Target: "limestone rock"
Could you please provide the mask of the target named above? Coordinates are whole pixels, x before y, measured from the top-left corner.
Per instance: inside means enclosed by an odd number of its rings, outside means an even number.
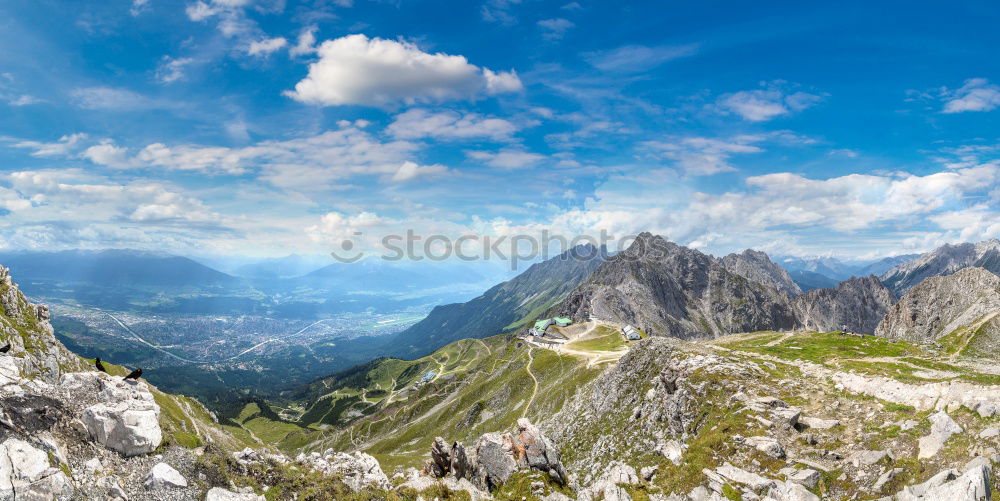
[[[185,478],[175,469],[164,462],[160,462],[153,467],[145,478],[144,485],[145,489],[161,489],[182,488],[187,487],[188,484]]]
[[[126,456],[134,456],[151,452],[159,446],[162,440],[162,432],[159,425],[160,410],[146,384],[142,382],[123,380],[101,372],[67,373],[60,380],[59,387],[72,391],[94,392],[99,402],[85,409],[81,416],[81,420],[85,425],[91,437],[99,443]]]
[[[953,469],[943,471],[921,484],[906,487],[892,498],[896,501],[939,501],[943,500],[956,501],[980,501],[989,499],[991,470],[989,466],[980,464],[963,473]]]
[[[785,457],[785,453],[784,449],[778,441],[772,437],[762,436],[756,436],[752,437],[748,437],[744,440],[746,444],[774,458],[781,459]]]
[[[779,471],[786,476],[787,481],[803,485],[808,488],[814,488],[817,484],[820,478],[820,475],[818,471],[811,469],[803,469],[785,468]]]
[[[17,499],[42,501],[57,499],[71,499],[74,490],[70,480],[59,468],[51,466],[48,454],[25,441],[15,438],[9,438],[0,444],[0,499]]]
[[[932,424],[930,432],[928,435],[919,439],[919,449],[918,458],[923,459],[935,456],[945,443],[953,434],[963,432],[963,429],[949,416],[944,411],[939,411],[928,418]]]
[[[803,485],[792,482],[778,482],[775,486],[769,489],[764,501],[820,501],[820,498],[806,489]]]
[[[206,493],[205,501],[265,501],[265,497],[260,495],[244,493],[236,493],[220,487],[213,487]]]
[[[308,454],[300,454],[295,460],[323,474],[340,477],[348,487],[357,492],[369,487],[384,489],[389,489],[391,486],[388,478],[382,470],[377,460],[371,456],[362,452],[355,452],[351,454],[329,450],[323,455],[318,453]]]
[[[451,449],[442,437],[436,437],[432,444],[431,451],[431,456],[430,473],[437,478],[441,478],[445,476],[450,472],[451,466]]]

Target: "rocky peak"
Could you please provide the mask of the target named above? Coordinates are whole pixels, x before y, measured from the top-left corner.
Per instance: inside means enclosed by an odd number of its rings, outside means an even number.
[[[1000,277],[984,268],[971,267],[962,269],[951,275],[930,277],[911,289],[890,309],[875,333],[881,336],[919,341],[934,341],[972,326],[977,328],[993,326],[992,320],[1000,311]],[[984,332],[992,331],[987,327]]]
[[[730,254],[719,259],[720,264],[729,271],[753,281],[767,286],[794,297],[802,293],[801,289],[794,281],[787,271],[772,261],[766,253],[751,249],[747,249],[740,253]]]
[[[794,307],[799,320],[805,328],[823,332],[844,329],[855,332],[874,333],[878,325],[895,300],[895,295],[874,276],[855,277],[840,283],[836,288],[815,289],[805,292],[794,300]]]
[[[583,321],[592,317],[621,325],[632,324],[652,335],[686,338],[714,337],[728,333],[769,329],[793,328],[796,324],[788,297],[768,286],[728,270],[711,256],[642,232],[628,249],[607,259],[593,273],[588,280],[570,294],[553,312]]]
[[[951,274],[968,267],[981,267],[995,273],[1000,272],[1000,240],[993,239],[975,243],[946,244],[930,252],[923,254],[911,261],[897,265],[882,275],[883,282],[898,294],[903,294],[924,280],[928,277]]]

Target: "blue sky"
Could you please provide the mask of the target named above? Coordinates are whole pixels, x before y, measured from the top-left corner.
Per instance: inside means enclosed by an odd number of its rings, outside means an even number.
[[[411,229],[423,235],[595,234],[603,228],[616,236],[647,230],[716,254],[753,246],[773,254],[873,257],[925,250],[944,243],[999,237],[1000,101],[998,6],[991,2],[841,2],[803,6],[798,2],[633,2],[278,0],[111,0],[93,1],[13,0],[0,6],[0,248],[140,248],[198,255],[272,255],[320,253],[359,232],[362,246],[373,246],[381,236]]]

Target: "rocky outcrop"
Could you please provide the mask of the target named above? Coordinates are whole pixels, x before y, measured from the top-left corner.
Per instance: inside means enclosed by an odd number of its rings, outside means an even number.
[[[382,470],[377,460],[368,454],[357,452],[350,454],[329,450],[322,454],[316,452],[309,454],[301,454],[296,457],[296,461],[316,471],[326,475],[338,477],[352,490],[357,492],[367,488],[390,489],[390,484],[388,478]]]
[[[52,384],[57,382],[62,373],[84,370],[85,366],[79,357],[69,351],[56,340],[52,327],[49,322],[49,312],[47,306],[31,304],[25,297],[14,282],[8,269],[0,265],[0,345],[11,343],[10,355],[19,372],[25,377],[42,381]],[[5,380],[0,374],[0,385]]]
[[[1000,273],[1000,240],[993,239],[977,243],[965,243],[954,245],[947,244],[912,260],[898,265],[886,272],[881,277],[883,282],[900,296],[930,277],[950,275],[968,267],[981,267],[995,273]]]
[[[824,332],[844,329],[852,332],[873,333],[895,300],[895,295],[874,276],[869,276],[864,278],[853,278],[839,284],[836,288],[818,289],[810,290],[795,298],[793,305],[799,321],[804,328]]]
[[[939,411],[928,418],[931,423],[930,433],[919,440],[918,444],[919,448],[918,455],[919,459],[930,458],[936,455],[943,447],[945,443],[952,435],[963,432],[963,428],[959,425],[949,416],[944,411]]]
[[[98,372],[65,374],[59,386],[70,390],[85,392],[96,395],[98,402],[86,408],[80,416],[91,437],[99,443],[126,456],[134,456],[151,452],[159,446],[162,440],[162,433],[159,423],[160,410],[146,384],[140,381],[126,380]]]
[[[238,493],[219,487],[213,487],[206,493],[205,501],[265,501],[265,496],[249,493]]]
[[[70,499],[74,491],[69,477],[57,465],[53,465],[47,452],[17,438],[9,438],[0,444],[0,499],[14,499],[37,500]]]
[[[951,275],[931,277],[910,290],[891,308],[876,330],[878,336],[922,342],[935,341],[963,329],[980,332],[970,332],[969,346],[989,353],[996,350],[996,340],[1000,339],[1000,330],[993,320],[1000,311],[1000,277],[983,268],[972,267],[963,269]]]
[[[954,469],[950,469],[942,471],[923,483],[906,487],[900,492],[890,498],[893,501],[981,501],[990,499],[992,469],[988,461],[973,461],[966,468],[964,472]]]
[[[480,437],[467,453],[462,443],[456,443],[449,447],[441,437],[436,438],[432,444],[431,453],[432,458],[424,471],[438,478],[444,477],[450,473],[456,480],[467,479],[478,488],[487,491],[492,491],[507,482],[514,473],[520,470],[531,469],[547,473],[553,481],[559,484],[565,484],[568,480],[567,474],[561,462],[558,450],[539,428],[526,419],[518,419],[516,430],[508,433],[487,433]]]
[[[726,255],[717,261],[727,270],[743,277],[794,297],[802,293],[801,289],[785,269],[770,260],[769,256],[763,252],[750,249],[746,249],[742,253]]]
[[[695,250],[680,246],[648,233],[640,234],[628,249],[611,257],[597,268],[587,281],[571,293],[565,301],[549,313],[585,320],[592,317],[618,325],[631,324],[654,336],[676,337],[685,339],[714,337],[731,333],[794,328],[797,324],[789,297],[783,293],[728,270],[714,258]]]

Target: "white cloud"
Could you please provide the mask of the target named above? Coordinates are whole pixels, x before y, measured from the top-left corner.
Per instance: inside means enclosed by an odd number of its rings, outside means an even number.
[[[294,57],[316,53],[316,33],[318,29],[317,26],[313,25],[305,28],[299,34],[296,45],[289,49],[289,54]]]
[[[359,105],[385,107],[401,103],[409,104],[438,102],[459,99],[471,99],[483,92],[494,93],[514,91],[520,89],[520,82],[515,73],[496,73],[470,64],[465,57],[441,53],[429,54],[410,42],[370,38],[359,34],[326,41],[318,49],[319,61],[310,65],[308,76],[296,84],[295,90],[286,92],[288,96],[305,103],[327,106],[344,105]]]
[[[80,145],[80,143],[88,137],[86,133],[75,133],[60,137],[58,141],[49,143],[27,140],[16,141],[12,145],[13,147],[34,150],[30,155],[36,157],[44,157],[65,156],[76,150]]]
[[[492,167],[508,170],[534,167],[545,159],[544,155],[534,153],[519,149],[510,148],[506,148],[496,152],[482,151],[471,151],[467,152],[467,156],[472,159],[480,161]]]
[[[538,21],[538,25],[544,30],[543,37],[547,39],[561,39],[569,29],[575,26],[575,24],[564,18],[555,18],[551,19],[546,19]]]
[[[629,45],[610,50],[588,52],[581,55],[585,60],[595,67],[603,71],[613,73],[636,73],[646,71],[672,60],[694,55],[699,47],[695,44],[651,47],[639,45]]]
[[[974,78],[966,80],[961,88],[951,91],[946,89],[943,94],[946,100],[943,110],[944,113],[977,112],[982,111],[991,111],[1000,106],[1000,86],[990,83],[986,78]]]
[[[213,16],[219,12],[218,8],[214,7],[206,2],[200,0],[188,6],[185,11],[190,20],[197,22],[201,21]]]
[[[499,141],[504,140],[509,140],[517,130],[517,126],[506,120],[498,118],[486,117],[473,113],[460,114],[454,111],[446,111],[434,112],[417,108],[398,114],[386,130],[395,137],[403,139],[433,138],[440,139],[460,139],[487,138]]]
[[[486,92],[491,95],[506,93],[513,93],[522,91],[524,87],[517,74],[514,70],[507,72],[495,72],[484,67],[483,74],[486,80]]]
[[[766,89],[746,90],[720,96],[715,105],[723,112],[734,113],[749,121],[766,121],[781,116],[804,110],[818,103],[823,97],[801,91],[790,93],[781,88],[780,82],[770,83]]]
[[[132,16],[137,16],[149,8],[149,0],[133,0],[130,12]]]
[[[266,56],[287,46],[288,44],[287,40],[283,37],[277,37],[273,38],[267,38],[260,40],[251,42],[247,50],[247,53],[252,56]]]
[[[186,67],[193,63],[195,59],[189,58],[172,58],[169,56],[164,56],[155,74],[157,80],[163,83],[171,83],[185,78],[185,71]]]
[[[734,154],[745,154],[758,153],[765,150],[753,144],[764,141],[764,136],[750,135],[734,136],[726,140],[703,137],[686,137],[674,138],[664,141],[649,141],[643,145],[661,154],[665,157],[673,161],[678,168],[689,175],[708,175],[737,170],[728,161]]]
[[[446,167],[438,164],[422,166],[408,160],[388,179],[392,182],[406,182],[417,178],[428,177],[432,177],[444,174],[449,170]]]
[[[103,140],[99,144],[88,147],[81,155],[84,158],[89,160],[93,163],[114,168],[126,168],[134,166],[134,162],[128,157],[128,152],[127,148],[119,147],[109,140]]]

